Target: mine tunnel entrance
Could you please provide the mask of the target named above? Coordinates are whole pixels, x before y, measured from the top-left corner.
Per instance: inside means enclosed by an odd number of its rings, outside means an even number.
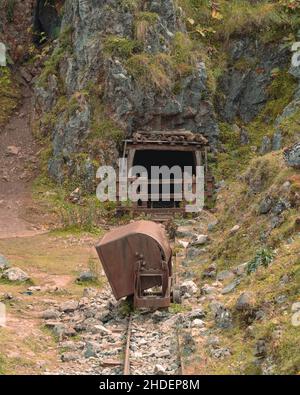
[[[173,166],[179,166],[183,174],[183,172],[185,167],[191,167],[194,176],[196,173],[196,159],[194,153],[190,151],[160,150],[137,150],[135,153],[133,163],[134,166],[142,166],[146,168],[149,179],[152,175],[151,171],[152,167],[157,166],[159,167],[166,166],[171,170]],[[175,181],[174,174],[172,174],[164,179],[161,173],[159,179],[155,181],[159,183],[159,194],[160,196],[159,201],[152,200],[150,197],[147,203],[147,208],[180,208],[181,201],[174,195],[176,191],[174,186],[176,182],[182,184],[180,180]],[[170,192],[170,199],[166,200],[163,196],[163,182],[169,184]],[[148,189],[148,194],[151,195],[151,185],[149,182]],[[142,206],[141,200],[137,205]]]
[[[190,191],[195,193],[196,189],[196,167],[204,165],[207,171],[207,163],[208,141],[202,134],[195,134],[186,130],[178,129],[180,130],[150,131],[143,131],[134,133],[132,137],[124,141],[124,150],[123,157],[127,159],[128,173],[133,166],[143,166],[148,172],[145,182],[148,187],[148,196],[137,202],[131,202],[124,207],[120,201],[119,205],[120,211],[145,212],[166,209],[168,213],[173,213],[185,211],[185,205],[191,203],[184,200],[182,192],[184,190],[182,174],[185,167],[189,167],[192,171],[192,183]],[[205,189],[206,195],[212,196],[213,190],[213,179],[206,171],[205,178]],[[167,166],[169,171],[164,177],[160,172],[151,178],[151,171],[153,166]],[[173,166],[178,166],[182,170],[176,178],[171,170]],[[128,184],[132,183],[143,174],[134,174],[128,178]],[[151,196],[152,189],[151,184],[156,184],[156,188],[155,192],[157,196]],[[162,187],[167,184],[166,190]],[[174,187],[180,184],[180,188]]]
[[[34,43],[38,46],[44,44],[48,39],[52,40],[57,38],[59,35],[61,24],[61,11],[65,0],[36,0],[36,5],[34,15],[33,25],[34,31]]]

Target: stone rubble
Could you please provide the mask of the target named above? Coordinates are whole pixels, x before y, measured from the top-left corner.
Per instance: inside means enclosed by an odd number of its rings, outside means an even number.
[[[41,313],[45,325],[56,337],[62,351],[61,360],[64,364],[54,372],[44,372],[48,374],[69,375],[73,374],[78,375],[90,374],[95,375],[121,375],[123,371],[123,362],[128,322],[128,316],[122,312],[122,302],[112,302],[113,296],[109,288],[99,291],[87,288],[79,302],[71,300],[52,306],[47,310]],[[130,346],[131,358],[131,369],[133,374],[138,375],[148,374],[153,375],[165,374],[170,375],[176,374],[179,368],[178,363],[177,339],[174,335],[177,325],[200,328],[206,325],[201,319],[205,317],[205,312],[199,309],[187,313],[175,315],[166,311],[147,312],[132,315],[132,334]]]

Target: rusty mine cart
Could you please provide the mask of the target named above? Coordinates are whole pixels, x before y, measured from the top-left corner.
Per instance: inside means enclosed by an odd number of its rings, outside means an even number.
[[[124,226],[122,226],[106,234],[96,248],[114,295],[117,300],[126,297],[133,296],[134,304],[134,308],[165,308],[169,306],[171,302],[180,303],[180,291],[175,286],[172,276],[172,251],[162,225],[149,221],[140,221]]]

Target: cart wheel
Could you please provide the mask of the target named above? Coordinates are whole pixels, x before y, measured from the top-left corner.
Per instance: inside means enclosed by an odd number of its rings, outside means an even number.
[[[174,287],[173,292],[173,303],[177,304],[181,304],[182,303],[182,299],[180,289],[178,287]]]

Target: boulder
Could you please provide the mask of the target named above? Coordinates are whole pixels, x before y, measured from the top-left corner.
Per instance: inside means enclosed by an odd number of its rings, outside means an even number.
[[[214,335],[210,336],[209,336],[206,341],[205,345],[208,347],[218,348],[220,344],[220,338],[217,336],[212,336]]]
[[[232,319],[232,315],[230,311],[224,306],[220,304],[215,306],[215,315],[214,313],[215,322],[216,326],[221,329],[228,329],[232,327],[233,323]]]
[[[189,247],[187,250],[187,258],[192,260],[198,257],[202,254],[203,254],[203,250],[198,248],[193,247]]]
[[[190,280],[188,280],[184,282],[180,285],[180,289],[181,295],[187,294],[186,293],[190,295],[194,295],[198,292],[198,288],[196,284],[192,281]]]
[[[218,293],[218,289],[215,287],[208,285],[210,284],[205,284],[201,289],[201,294],[204,295],[210,295]]]
[[[191,320],[200,319],[204,318],[206,315],[205,311],[203,309],[199,308],[197,309],[196,309],[192,311],[187,314],[187,318]]]
[[[67,353],[63,353],[61,357],[62,362],[66,362],[65,363],[79,360],[81,357],[82,356],[78,353],[72,352],[65,352]]]
[[[16,156],[20,153],[21,149],[22,148],[13,145],[12,146],[8,146],[6,151],[6,155],[11,156]]]
[[[78,307],[78,302],[73,300],[69,301],[67,301],[62,303],[60,306],[60,311],[67,313],[74,312]]]
[[[195,240],[192,241],[192,245],[197,246],[201,246],[206,244],[209,240],[209,239],[208,235],[206,235],[200,234],[202,235],[197,235],[195,239]]]
[[[197,238],[197,236],[194,231],[193,232],[189,226],[179,226],[176,232],[176,237],[182,239],[193,239]]]
[[[98,356],[97,355],[97,353],[101,351],[101,347],[99,343],[94,341],[89,341],[88,343],[87,341],[86,348],[84,354],[85,358],[87,359]]]
[[[28,274],[21,269],[19,268],[13,267],[15,268],[12,268],[5,270],[3,274],[3,278],[13,282],[24,282],[29,280],[30,278]]]
[[[263,215],[269,213],[271,209],[273,204],[273,200],[272,197],[268,196],[266,196],[261,202],[259,208],[259,214]]]
[[[215,279],[217,275],[217,266],[215,264],[211,264],[207,269],[203,271],[202,276],[203,279],[208,278]]]
[[[203,320],[199,319],[196,319],[192,321],[191,326],[193,328],[201,328],[205,327],[205,324]]]
[[[155,364],[154,373],[154,374],[159,375],[164,375],[166,374],[166,370],[162,365],[158,364],[156,366]]]
[[[236,233],[240,230],[240,226],[239,225],[235,225],[230,231],[230,233],[229,231],[230,235],[234,235]]]
[[[58,322],[47,322],[46,325],[46,327],[48,327],[52,330],[53,334],[61,340],[65,334],[66,330],[66,326],[62,323]]]
[[[231,356],[231,351],[227,348],[220,348],[214,349],[212,348],[210,352],[213,358],[219,359],[222,360],[226,358],[227,357]]]
[[[290,208],[291,206],[288,200],[281,198],[275,203],[272,209],[272,213],[275,215],[279,215]]]
[[[223,289],[221,293],[224,295],[230,293],[239,285],[240,281],[241,280],[237,279],[233,281],[225,287]]]
[[[49,309],[42,312],[41,317],[46,320],[53,319],[58,319],[60,315],[58,311],[54,309]]]
[[[291,307],[292,312],[295,312],[300,311],[300,302],[297,302],[292,304],[292,309]]]
[[[300,169],[300,142],[299,142],[290,147],[284,150],[284,158],[287,165],[294,168],[299,169]]]
[[[226,271],[223,271],[217,274],[217,281],[223,281],[232,280],[235,276],[233,272],[228,270],[224,270]]]
[[[265,357],[267,353],[267,349],[266,342],[264,339],[260,339],[256,342],[254,350],[254,356],[260,359]]]
[[[73,192],[72,191],[69,197],[70,202],[75,203],[73,204],[77,204],[80,203],[81,197],[81,193],[80,188],[76,188]]]
[[[236,302],[236,304],[235,306],[237,311],[245,311],[250,309],[254,307],[255,303],[255,296],[253,292],[243,292],[239,297]]]
[[[171,354],[169,350],[163,350],[156,352],[156,357],[159,358],[168,358],[172,355]]]
[[[297,311],[297,312],[293,314],[291,321],[293,327],[299,327],[300,325],[300,311]]]
[[[271,151],[272,147],[272,144],[270,138],[268,136],[264,136],[262,142],[259,152],[262,156],[263,155]]]
[[[77,280],[81,282],[86,282],[93,281],[97,280],[97,276],[93,273],[90,271],[84,271],[86,272],[82,272],[79,276]]]
[[[282,147],[282,134],[280,130],[281,129],[277,129],[274,134],[272,138],[272,149],[273,151],[277,151],[281,149]]]

